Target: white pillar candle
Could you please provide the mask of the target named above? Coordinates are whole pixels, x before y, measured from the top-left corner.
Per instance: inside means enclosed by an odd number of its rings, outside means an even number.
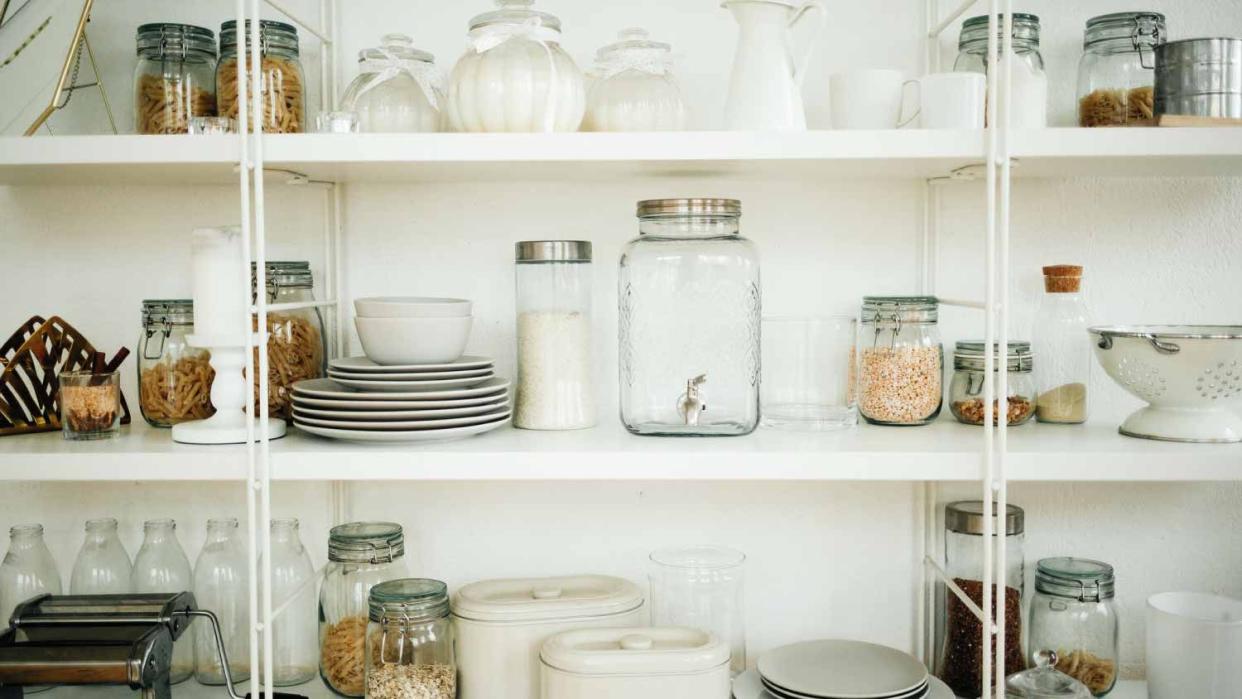
[[[244,324],[248,309],[249,293],[240,228],[235,225],[218,228],[199,228],[192,232],[192,281],[194,308],[195,335],[209,340],[211,345],[244,345]]]

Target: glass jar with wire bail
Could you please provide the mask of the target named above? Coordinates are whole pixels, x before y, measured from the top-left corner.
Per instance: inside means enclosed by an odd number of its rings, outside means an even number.
[[[210,399],[210,391],[215,372],[210,365],[210,351],[189,345],[187,338],[193,331],[193,301],[186,299],[170,300],[144,300],[142,304],[142,331],[138,344],[138,377],[140,410],[145,420],[155,427],[170,427],[177,423],[210,417],[215,411]]]
[[[958,421],[965,424],[982,425],[985,421],[984,380],[986,376],[984,341],[959,341],[954,352],[954,374],[951,382],[949,399],[951,411]],[[1028,422],[1034,414],[1036,387],[1033,374],[1033,357],[1029,341],[1008,342],[1007,363],[1007,385],[1005,395],[1008,399],[1007,425],[1019,425]],[[993,403],[993,424],[999,424],[1000,390],[998,386]],[[998,377],[1001,358],[994,348],[993,375]]]
[[[931,296],[866,296],[863,300],[857,364],[857,401],[860,414],[870,423],[882,425],[921,425],[929,423],[939,415],[943,400],[943,351],[938,326],[938,299]]]
[[[262,106],[262,131],[270,133],[300,133],[306,130],[304,72],[301,64],[297,29],[293,25],[273,20],[261,20],[259,25],[261,58],[261,74],[260,87]],[[246,47],[246,75],[251,76],[249,52],[250,40],[249,34],[250,20],[246,20],[244,43],[238,41],[236,19],[222,23],[220,34],[220,60],[217,73],[218,114],[240,122],[239,109],[238,55],[240,47]],[[255,130],[251,114],[246,114],[249,130]]]
[[[457,672],[453,628],[450,621],[447,588],[444,582],[430,579],[398,579],[374,585],[369,596],[369,623],[367,632],[366,683],[365,695],[369,699],[456,699]]]
[[[214,33],[210,30],[192,25],[171,23],[152,23],[139,26],[137,32],[137,63],[134,75],[134,131],[139,134],[188,134],[191,118],[216,115],[216,72],[217,52]]]
[[[1132,126],[1155,126],[1154,99],[1155,71],[1155,48],[1167,40],[1167,31],[1164,14],[1143,11],[1112,13],[1091,18],[1087,21],[1084,39],[1084,51],[1078,66],[1078,124],[1083,127]]]
[[[1010,115],[1009,124],[1011,128],[1042,128],[1047,126],[1048,81],[1040,48],[1041,27],[1039,18],[1033,14],[1013,13],[1012,29],[1013,66],[1011,72]],[[989,74],[988,32],[989,16],[971,17],[963,23],[959,41],[959,52],[954,65],[954,71]],[[1003,14],[998,16],[998,56],[1001,51],[1005,18]]]
[[[330,689],[341,696],[362,697],[365,692],[366,656],[364,652],[369,613],[369,597],[372,587],[383,582],[408,576],[404,555],[404,537],[401,525],[385,522],[354,522],[331,528],[328,545],[328,565],[325,571],[319,599],[320,657],[319,669],[321,677]]]
[[[268,311],[267,319],[268,343],[268,403],[270,416],[292,419],[292,387],[298,381],[322,377],[325,371],[326,343],[322,315],[318,307],[304,305],[315,301],[313,276],[307,261],[270,261],[265,264]],[[257,267],[252,262],[252,300],[257,301]],[[255,410],[258,415],[259,385],[254,382]],[[256,352],[255,367],[258,376],[258,356]]]
[[[1107,695],[1116,684],[1119,672],[1119,619],[1115,601],[1115,574],[1112,566],[1100,561],[1068,557],[1042,559],[1037,564],[1035,578],[1035,592],[1031,599],[1029,627],[1029,647],[1032,658],[1048,650],[1056,653],[1056,669],[1079,680],[1097,697]]]

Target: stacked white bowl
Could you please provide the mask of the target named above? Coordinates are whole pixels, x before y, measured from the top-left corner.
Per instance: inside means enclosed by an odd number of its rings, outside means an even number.
[[[458,360],[464,352],[469,338],[472,322],[472,302],[462,299],[427,297],[374,297],[355,299],[355,323],[364,352],[368,358],[380,365],[409,365],[447,363]]]

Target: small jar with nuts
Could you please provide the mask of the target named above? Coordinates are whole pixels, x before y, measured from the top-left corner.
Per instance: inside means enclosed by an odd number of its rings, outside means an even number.
[[[938,299],[930,296],[866,296],[863,302],[858,354],[857,385],[859,413],[870,423],[884,425],[921,425],[929,423],[939,415],[943,400],[943,351],[938,328]]]
[[[984,391],[984,379],[986,375],[985,343],[981,341],[961,341],[956,344],[954,355],[954,374],[950,389],[950,405],[953,415],[963,424],[984,425],[986,406]],[[1028,422],[1034,413],[1035,384],[1033,374],[1033,357],[1029,341],[1009,342],[1005,359],[1008,368],[1007,381],[1007,425],[1019,425]],[[998,424],[1001,407],[998,388],[993,403],[992,424]],[[1001,358],[994,344],[993,376],[998,375]]]
[[[437,580],[412,578],[389,581],[372,586],[369,597],[369,623],[367,632],[366,699],[455,699],[457,674],[453,629],[449,616],[449,601],[445,583]]]

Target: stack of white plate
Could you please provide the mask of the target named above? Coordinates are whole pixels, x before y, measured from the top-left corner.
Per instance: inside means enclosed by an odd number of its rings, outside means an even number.
[[[379,365],[364,357],[343,358],[330,361],[328,378],[297,382],[293,387],[293,422],[300,430],[326,437],[358,441],[421,441],[464,437],[492,430],[508,423],[511,412],[508,392],[509,380],[495,376],[492,360],[482,357],[464,356],[455,361],[438,364],[406,365]]]
[[[755,669],[742,674],[735,679],[733,692],[735,699],[953,699],[953,692],[938,679],[930,675],[922,664],[906,653],[881,645],[849,640],[819,640],[793,644],[776,649],[761,656]]]

